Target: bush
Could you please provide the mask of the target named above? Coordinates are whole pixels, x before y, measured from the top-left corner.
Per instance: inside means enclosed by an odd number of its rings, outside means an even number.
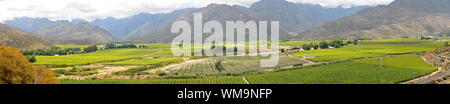
[[[167,74],[166,73],[162,71],[160,71],[156,72],[157,75],[162,76],[166,76]]]
[[[26,56],[26,57],[30,63],[34,63],[38,60],[34,57],[36,56]]]
[[[90,46],[84,49],[84,52],[89,53],[89,52],[93,52],[97,51],[97,46],[95,44],[94,46]]]
[[[295,67],[303,66],[303,63],[301,63],[299,64],[292,65]]]
[[[0,84],[54,84],[58,83],[53,73],[50,71],[41,66],[35,67],[30,63],[28,59],[21,54],[19,52],[17,49],[0,45]]]
[[[304,50],[311,50],[311,45],[307,44],[303,44],[302,46]]]
[[[327,49],[328,47],[328,43],[325,41],[323,41],[319,43],[319,47],[322,49]]]
[[[224,70],[225,70],[225,69],[222,64],[222,60],[218,61],[215,63],[215,65],[216,70],[218,70],[220,72]]]

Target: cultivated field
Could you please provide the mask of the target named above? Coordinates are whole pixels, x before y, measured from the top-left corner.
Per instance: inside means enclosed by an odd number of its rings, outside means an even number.
[[[162,49],[165,49],[163,45],[158,44],[152,45],[154,44],[148,44],[149,47],[145,48],[141,48],[119,49],[106,49],[95,52],[83,54],[79,54],[60,56],[36,56],[36,57],[38,61],[34,64],[55,65],[75,65],[93,63],[97,63],[107,61],[111,61],[122,60],[132,58],[138,58],[146,56],[151,57],[150,55],[154,54],[154,53],[162,51]]]
[[[440,48],[444,48],[444,44],[442,43],[435,43],[433,44],[427,44],[405,45],[382,44],[380,44],[360,45],[346,46],[342,48],[328,49],[323,49],[308,51],[304,51],[293,54],[293,56],[302,57],[308,55],[313,55],[317,57],[309,60],[320,62],[321,61],[329,61],[344,60],[351,59],[364,58],[382,56],[393,54],[411,53],[418,52],[431,51]]]
[[[133,59],[122,61],[108,62],[104,62],[101,64],[110,65],[144,65],[155,64],[164,62],[173,63],[177,63],[183,61],[182,58],[183,57],[169,57],[167,58],[152,58],[144,59],[146,58],[142,59]]]
[[[431,39],[429,40],[423,40],[419,38],[395,38],[393,39],[387,39],[371,40],[363,40],[362,43],[411,43],[426,42],[431,42],[435,41]]]
[[[223,73],[236,72],[242,72],[256,70],[266,70],[277,69],[275,68],[267,68],[261,67],[260,60],[267,59],[270,57],[253,57],[243,56],[241,57],[213,57],[196,60],[194,61],[171,66],[165,68],[163,69],[172,73],[183,74],[192,74],[196,73],[209,74]],[[304,63],[304,62],[296,58],[284,56],[282,56],[279,61],[278,68],[288,67],[291,66]]]
[[[379,63],[377,59],[372,59],[360,61],[346,62],[320,66],[316,67],[307,68],[278,72],[256,75],[250,75],[246,78],[253,84],[325,84],[323,83],[330,84],[389,84],[398,83],[424,74],[429,73],[437,69],[426,63],[417,55],[402,55],[404,56],[399,56],[384,58],[382,60],[383,64],[383,68],[377,67],[378,63]]]

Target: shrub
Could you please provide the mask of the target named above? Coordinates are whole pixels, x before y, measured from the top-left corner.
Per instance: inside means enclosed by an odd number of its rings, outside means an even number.
[[[166,76],[167,74],[166,73],[162,71],[160,71],[156,72],[157,75],[162,76]]]
[[[30,63],[28,59],[23,56],[17,49],[0,45],[0,84],[54,84],[58,83],[55,78],[54,74],[50,71],[41,66],[35,67]]]
[[[303,63],[299,63],[301,64],[297,64],[293,65],[294,67],[303,66]]]
[[[319,43],[319,47],[322,49],[324,49],[328,48],[328,43],[325,41],[323,41]]]

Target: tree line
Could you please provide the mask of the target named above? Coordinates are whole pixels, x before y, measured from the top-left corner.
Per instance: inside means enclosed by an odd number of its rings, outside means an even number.
[[[108,49],[123,48],[145,48],[148,46],[142,45],[138,45],[138,46],[134,44],[127,44],[117,45],[113,43],[107,43],[105,47],[107,47],[104,49]]]
[[[316,50],[320,48],[321,49],[325,49],[333,47],[334,48],[340,48],[346,45],[356,45],[358,44],[358,40],[349,40],[346,42],[345,42],[342,40],[334,40],[330,42],[324,41],[323,41],[317,44],[318,43],[302,44],[301,48],[305,50],[312,50],[312,49]],[[292,48],[295,49],[300,49],[298,48]]]

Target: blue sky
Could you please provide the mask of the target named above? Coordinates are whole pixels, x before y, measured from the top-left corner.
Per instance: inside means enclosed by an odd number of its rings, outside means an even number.
[[[19,17],[48,18],[52,20],[59,20],[84,19],[90,21],[100,18],[112,17],[117,18],[122,18],[134,15],[140,13],[168,13],[178,9],[187,8],[199,8],[204,7],[211,3],[235,5],[239,5],[248,7],[253,3],[260,0],[0,0],[0,17],[0,22],[1,22]],[[299,3],[316,4],[331,8],[336,7],[347,7],[362,6],[386,5],[394,0],[286,0],[292,2]]]

